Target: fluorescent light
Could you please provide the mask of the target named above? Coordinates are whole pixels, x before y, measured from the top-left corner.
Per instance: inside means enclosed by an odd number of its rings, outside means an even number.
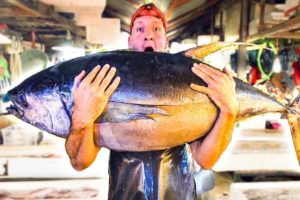
[[[74,44],[73,40],[72,40],[70,31],[67,31],[66,39],[58,44],[52,47],[52,51],[53,50],[60,52],[57,54],[60,55],[63,60],[67,60],[81,56],[83,56],[85,55],[85,51],[84,46],[82,46]]]
[[[76,46],[72,44],[70,44],[63,42],[65,43],[61,43],[63,44],[57,46],[53,46],[52,49],[56,51],[70,51],[72,52],[81,51],[85,49]]]
[[[11,40],[6,36],[1,33],[0,34],[0,44],[10,44],[11,42]]]

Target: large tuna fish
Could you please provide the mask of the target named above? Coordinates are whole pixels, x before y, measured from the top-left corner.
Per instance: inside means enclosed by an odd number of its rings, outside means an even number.
[[[163,149],[193,141],[207,133],[213,125],[218,115],[218,109],[207,95],[193,91],[190,87],[191,83],[206,85],[201,79],[192,73],[191,68],[194,62],[199,63],[200,61],[192,58],[201,58],[223,46],[215,44],[209,47],[192,49],[184,53],[174,54],[149,52],[115,51],[100,53],[81,57],[57,64],[34,75],[13,89],[8,92],[13,105],[6,109],[22,120],[48,132],[63,137],[67,137],[71,122],[70,118],[72,113],[73,101],[71,93],[74,77],[80,73],[83,69],[89,72],[94,66],[108,64],[117,68],[117,75],[121,77],[121,82],[115,93],[111,96],[105,113],[95,123],[95,138],[97,144],[110,149],[126,151],[142,151]],[[237,120],[248,117],[268,112],[280,112],[288,114],[298,158],[300,158],[299,140],[299,125],[296,108],[297,102],[290,106],[283,105],[273,98],[261,92],[250,85],[236,78],[236,92],[240,105]]]

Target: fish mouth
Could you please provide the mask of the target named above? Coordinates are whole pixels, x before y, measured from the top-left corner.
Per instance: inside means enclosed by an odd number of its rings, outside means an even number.
[[[25,112],[19,109],[18,108],[18,107],[14,105],[10,105],[10,106],[5,109],[9,112],[7,113],[9,113],[21,119],[22,117],[23,119],[24,113]]]
[[[152,47],[146,47],[144,50],[144,52],[154,52],[154,48]]]

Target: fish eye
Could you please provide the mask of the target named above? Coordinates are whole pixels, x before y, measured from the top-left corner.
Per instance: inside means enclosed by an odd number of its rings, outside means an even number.
[[[25,95],[23,93],[19,93],[17,96],[18,102],[19,103],[23,106],[26,107],[28,107],[28,105],[26,101]]]

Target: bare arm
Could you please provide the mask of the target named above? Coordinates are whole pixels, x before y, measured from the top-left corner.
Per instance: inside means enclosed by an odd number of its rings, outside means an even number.
[[[108,102],[109,98],[116,89],[121,79],[118,77],[111,83],[116,71],[115,67],[110,69],[109,65],[105,65],[101,70],[101,66],[97,66],[83,79],[85,72],[82,72],[75,78],[73,88],[74,109],[72,115],[72,123],[69,135],[66,140],[65,147],[71,163],[76,170],[82,170],[90,166],[95,159],[101,147],[95,145],[94,138],[94,122],[103,112]]]
[[[194,142],[190,144],[193,156],[197,163],[202,167],[206,169],[212,168],[224,151],[230,142],[235,121],[236,115],[239,108],[239,104],[235,92],[235,83],[233,78],[230,72],[224,67],[224,73],[221,72],[206,66],[202,64],[194,64],[192,71],[198,76],[204,80],[208,85],[208,87],[198,86],[200,85],[191,84],[191,88],[197,91],[201,92],[206,93],[219,108],[220,109],[220,113],[218,117],[214,126],[208,134],[203,140],[199,140]]]

